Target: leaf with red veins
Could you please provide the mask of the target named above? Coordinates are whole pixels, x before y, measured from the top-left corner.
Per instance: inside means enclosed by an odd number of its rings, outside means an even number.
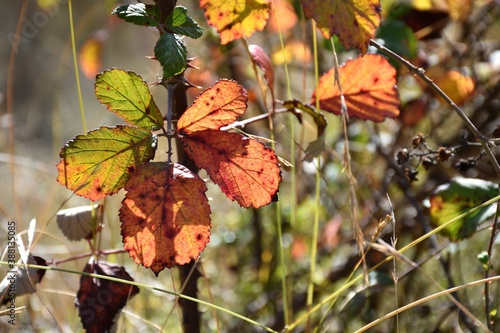
[[[224,126],[229,125],[246,111],[248,97],[245,89],[235,81],[223,79],[217,82],[210,88],[201,93],[196,99],[191,107],[186,110],[177,123],[177,131],[183,134],[190,134],[194,132],[209,129],[219,129]]]
[[[275,201],[281,179],[281,174],[277,157],[272,149],[267,148],[261,143],[253,139],[249,139],[238,133],[230,133],[214,130],[204,130],[182,138],[185,151],[198,167],[205,169],[212,180],[219,186],[229,199],[236,201],[245,208],[252,207],[257,208]]]
[[[339,77],[349,116],[371,121],[378,122],[384,121],[387,117],[392,118],[399,116],[400,112],[399,109],[400,101],[396,86],[396,71],[386,58],[380,55],[372,54],[368,54],[364,56],[347,62],[339,68]],[[320,100],[320,109],[339,115],[341,114],[341,103],[340,92],[335,81],[335,67],[321,77],[317,88],[310,103],[314,105],[317,98]]]
[[[123,238],[124,247],[135,262],[151,269],[156,275],[165,268],[185,264],[198,257],[209,241],[211,224],[210,215],[211,211],[205,193],[207,189],[204,181],[185,167],[177,164],[170,165],[166,163],[151,162],[144,165],[135,172],[125,186],[127,193],[120,210],[119,217],[122,222],[121,231]]]

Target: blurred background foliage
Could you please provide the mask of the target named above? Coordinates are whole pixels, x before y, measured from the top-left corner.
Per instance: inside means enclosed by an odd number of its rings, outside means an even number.
[[[36,217],[41,235],[32,252],[50,261],[62,259],[89,251],[86,242],[69,243],[60,233],[53,218],[58,209],[89,204],[86,200],[74,196],[55,181],[59,151],[64,143],[82,131],[72,55],[67,1],[40,0],[28,1],[17,52],[12,53],[12,45],[23,1],[4,2],[0,15],[1,29],[0,68],[0,209],[3,229],[7,220],[15,220],[18,230],[25,230],[31,218]],[[396,221],[381,232],[381,237],[389,243],[394,228],[398,249],[433,229],[424,202],[436,187],[449,181],[454,175],[498,181],[491,165],[476,146],[467,143],[474,141],[452,109],[409,71],[393,62],[398,71],[398,88],[402,102],[400,118],[377,124],[352,119],[347,127],[359,213],[359,224],[368,240],[391,209],[386,193],[391,199]],[[500,97],[500,6],[497,1],[445,0],[382,0],[383,20],[376,37],[378,41],[422,68],[464,111],[485,136],[498,136]],[[318,210],[320,225],[314,299],[316,303],[344,286],[360,257],[354,236],[348,178],[344,172],[343,157],[344,140],[338,116],[327,115],[326,148],[321,154],[321,194],[319,211],[315,203],[314,189],[316,164],[303,161],[306,145],[317,137],[313,120],[304,116],[302,124],[294,121],[297,156],[290,156],[290,116],[275,116],[277,153],[296,167],[284,167],[279,196],[282,208],[288,292],[294,319],[305,313],[313,218]],[[284,325],[274,205],[257,211],[245,210],[225,199],[218,188],[209,183],[213,224],[211,241],[198,262],[203,276],[198,283],[200,298],[233,310],[279,331]],[[152,84],[161,73],[161,67],[151,58],[158,31],[129,25],[110,15],[118,1],[74,1],[73,16],[87,129],[121,122],[96,101],[92,87],[96,72],[113,67],[134,71]],[[332,305],[313,315],[308,325],[299,325],[301,331],[349,332],[401,306],[437,291],[420,271],[398,262],[396,269],[399,279],[395,293],[392,263],[382,265],[370,277],[370,284],[353,286]],[[312,31],[310,22],[305,20],[298,1],[274,0],[277,16],[272,15],[265,30],[252,36],[248,43],[260,45],[272,58],[276,73],[276,98],[283,100],[294,98],[308,102],[314,89]],[[206,31],[202,39],[185,41],[198,69],[189,69],[186,74],[192,83],[206,88],[222,77],[235,79],[248,89],[250,98],[248,117],[265,112],[270,105],[269,99],[263,100],[248,55],[239,41],[221,46],[216,32],[208,27],[196,1],[179,1]],[[483,278],[484,268],[476,256],[486,249],[491,232],[488,221],[470,238],[454,244],[441,234],[417,245],[405,254],[444,288]],[[79,276],[48,271],[35,296],[19,298],[18,306],[26,305],[28,310],[18,315],[19,331],[51,331],[58,326],[65,331],[81,331],[74,303]],[[175,298],[144,289],[128,304],[120,318],[119,327],[123,332],[181,332],[179,313]],[[436,299],[399,315],[399,329],[408,332],[434,332],[475,331],[447,298]],[[176,269],[162,272],[157,279],[149,270],[136,266],[126,254],[108,256],[107,260],[124,265],[136,281],[174,291],[180,288]],[[202,306],[203,331],[240,332],[262,331],[238,319]],[[123,193],[107,198],[101,249],[122,248],[117,213]],[[460,301],[484,322],[484,296],[479,285],[456,294]],[[331,43],[319,37],[320,45],[318,56],[320,75],[333,66]],[[500,289],[493,283],[490,309],[496,331],[500,330],[497,312]],[[270,137],[265,121],[244,128],[249,133]],[[445,159],[430,154],[440,149],[461,145],[461,150]],[[166,91],[159,87],[151,88],[160,108],[166,109]],[[369,268],[386,258],[384,254],[371,250],[366,257]],[[395,331],[395,318],[376,326],[375,332]],[[86,258],[59,265],[64,268],[82,271]],[[335,44],[342,62],[357,55]],[[287,95],[286,63],[290,72],[291,97]],[[297,173],[297,187],[291,188],[290,173]],[[8,89],[12,89],[12,113],[8,112]],[[424,146],[414,144],[420,133],[426,138]],[[494,251],[492,276],[500,263]],[[192,100],[201,90],[188,90]],[[278,31],[283,35],[284,49],[280,46]],[[404,151],[415,154],[405,159]],[[298,218],[292,223],[293,210]]]

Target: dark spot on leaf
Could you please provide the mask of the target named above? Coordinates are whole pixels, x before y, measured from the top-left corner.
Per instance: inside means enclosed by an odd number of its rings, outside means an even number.
[[[379,81],[379,77],[374,77],[373,82],[374,84],[378,82]]]
[[[102,190],[102,187],[97,187],[96,190],[98,192],[102,192],[103,188]]]
[[[174,229],[170,228],[168,228],[165,233],[165,237],[170,238],[168,239],[173,239],[176,235],[176,233]]]
[[[140,193],[139,196],[140,199],[143,200],[147,198],[147,194],[145,193]]]
[[[133,166],[128,166],[127,169],[129,173],[131,173],[135,172],[135,167]]]
[[[225,155],[225,151],[221,149],[219,151],[218,149],[218,154],[221,155]]]
[[[169,259],[171,262],[175,261],[175,255],[171,255],[170,254]]]
[[[154,200],[156,201],[160,201],[162,199],[161,195],[157,194],[154,196]]]
[[[196,237],[197,240],[199,241],[203,238],[201,234],[197,234]]]

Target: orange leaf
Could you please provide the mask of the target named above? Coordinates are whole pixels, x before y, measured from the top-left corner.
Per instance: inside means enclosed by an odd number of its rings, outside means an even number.
[[[257,208],[266,205],[275,200],[281,178],[278,160],[273,150],[266,147],[261,143],[253,139],[249,139],[238,133],[230,133],[214,130],[204,130],[182,138],[183,145],[187,153],[199,168],[205,169],[212,180],[219,186],[229,199],[237,201],[240,205],[246,208],[251,207]]]
[[[200,7],[204,10],[206,19],[209,24],[215,27],[220,34],[221,42],[223,45],[235,40],[239,39],[244,36],[249,38],[254,32],[263,30],[269,17],[270,8],[270,4],[269,0],[241,0],[237,1],[215,0],[200,0]]]
[[[102,63],[102,52],[104,43],[107,38],[107,33],[103,31],[97,33],[92,37],[87,40],[82,46],[79,52],[78,58],[82,72],[89,79],[94,79],[96,75],[100,70]]]
[[[318,27],[326,38],[330,38],[334,34],[338,35],[339,39],[346,48],[355,48],[361,50],[362,53],[366,53],[367,48],[370,39],[374,37],[375,32],[380,23],[381,10],[380,0],[302,0],[305,15],[310,18],[314,18],[317,21]]]
[[[268,29],[272,32],[276,33],[280,31],[282,32],[291,31],[293,27],[295,27],[298,21],[297,15],[292,4],[286,0],[273,0],[272,4],[277,15],[272,15],[272,16],[268,23]]]
[[[366,56],[349,61],[344,65],[339,68],[340,81],[348,111],[348,116],[376,122],[381,122],[387,117],[393,118],[399,116],[399,106],[400,102],[396,87],[396,71],[389,63],[387,59],[379,55],[371,54],[367,54]],[[334,79],[335,75],[335,68],[332,68],[329,72],[323,75],[316,90],[313,95],[311,104],[314,104],[317,97],[320,101],[320,108],[324,110],[338,115],[341,114],[341,106],[340,93]]]
[[[445,74],[435,80],[436,84],[442,89],[445,94],[457,104],[460,105],[466,103],[472,97],[474,92],[475,86],[474,80],[470,76],[466,76],[456,70],[450,70]],[[444,104],[448,104],[439,96],[439,101]]]
[[[177,131],[184,134],[189,134],[198,131],[209,129],[218,129],[235,121],[237,117],[242,115],[245,111],[247,106],[247,94],[244,88],[236,82],[231,80],[220,80],[212,87],[201,93],[194,102],[192,106],[188,108],[180,118],[177,124]]]
[[[127,193],[121,207],[119,216],[122,222],[121,233],[123,237],[124,247],[135,262],[151,269],[156,275],[165,268],[170,268],[177,264],[185,264],[198,257],[209,241],[211,224],[210,217],[210,208],[205,193],[207,189],[203,180],[182,165],[152,162],[144,165],[135,172],[125,186]]]

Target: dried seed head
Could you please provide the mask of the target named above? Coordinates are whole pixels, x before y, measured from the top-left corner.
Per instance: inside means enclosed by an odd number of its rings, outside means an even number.
[[[449,159],[453,154],[451,150],[447,148],[443,147],[439,147],[438,152],[438,160],[442,162],[443,162]]]
[[[425,142],[425,137],[423,133],[417,133],[412,139],[412,143],[414,148],[417,148],[421,143]]]

